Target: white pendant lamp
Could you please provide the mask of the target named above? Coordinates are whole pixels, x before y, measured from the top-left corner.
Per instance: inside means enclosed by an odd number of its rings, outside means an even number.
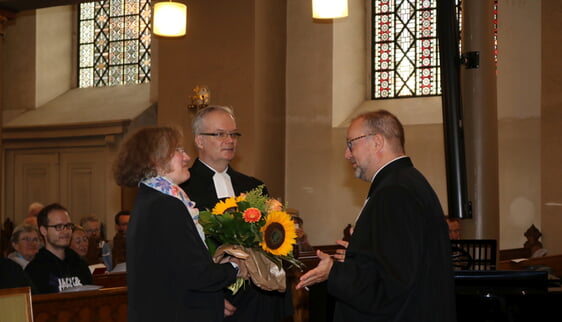
[[[183,3],[168,1],[170,2],[163,2],[155,3],[153,9],[153,34],[166,37],[178,37],[186,35],[187,15],[187,6]]]
[[[331,19],[347,17],[348,15],[348,0],[312,0],[313,14],[313,18],[318,19]]]

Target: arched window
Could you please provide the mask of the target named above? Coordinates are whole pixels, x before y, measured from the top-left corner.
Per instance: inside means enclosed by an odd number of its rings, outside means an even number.
[[[151,34],[151,9],[150,0],[106,0],[108,1],[89,2],[80,4],[79,9],[78,87],[96,87],[145,83],[150,81],[150,72],[151,60],[150,56]]]

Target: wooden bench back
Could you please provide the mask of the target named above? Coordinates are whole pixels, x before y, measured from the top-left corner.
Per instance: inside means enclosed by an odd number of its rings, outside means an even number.
[[[69,321],[78,322],[93,322],[97,321],[110,322],[126,322],[128,309],[127,294],[127,288],[126,286],[111,288],[103,288],[98,290],[69,293],[61,293],[34,295],[32,297],[33,316],[35,322],[65,322]]]

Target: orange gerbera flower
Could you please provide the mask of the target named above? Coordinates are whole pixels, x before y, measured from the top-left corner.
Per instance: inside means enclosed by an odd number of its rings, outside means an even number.
[[[243,214],[243,219],[244,217],[245,222],[252,223],[259,221],[261,217],[261,213],[259,209],[252,207],[247,209],[246,209]]]

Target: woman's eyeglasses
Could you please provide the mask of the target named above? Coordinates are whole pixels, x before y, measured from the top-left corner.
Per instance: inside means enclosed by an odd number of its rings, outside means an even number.
[[[40,241],[40,239],[38,238],[34,238],[24,237],[19,239],[20,242],[23,241],[27,243],[39,243]]]

